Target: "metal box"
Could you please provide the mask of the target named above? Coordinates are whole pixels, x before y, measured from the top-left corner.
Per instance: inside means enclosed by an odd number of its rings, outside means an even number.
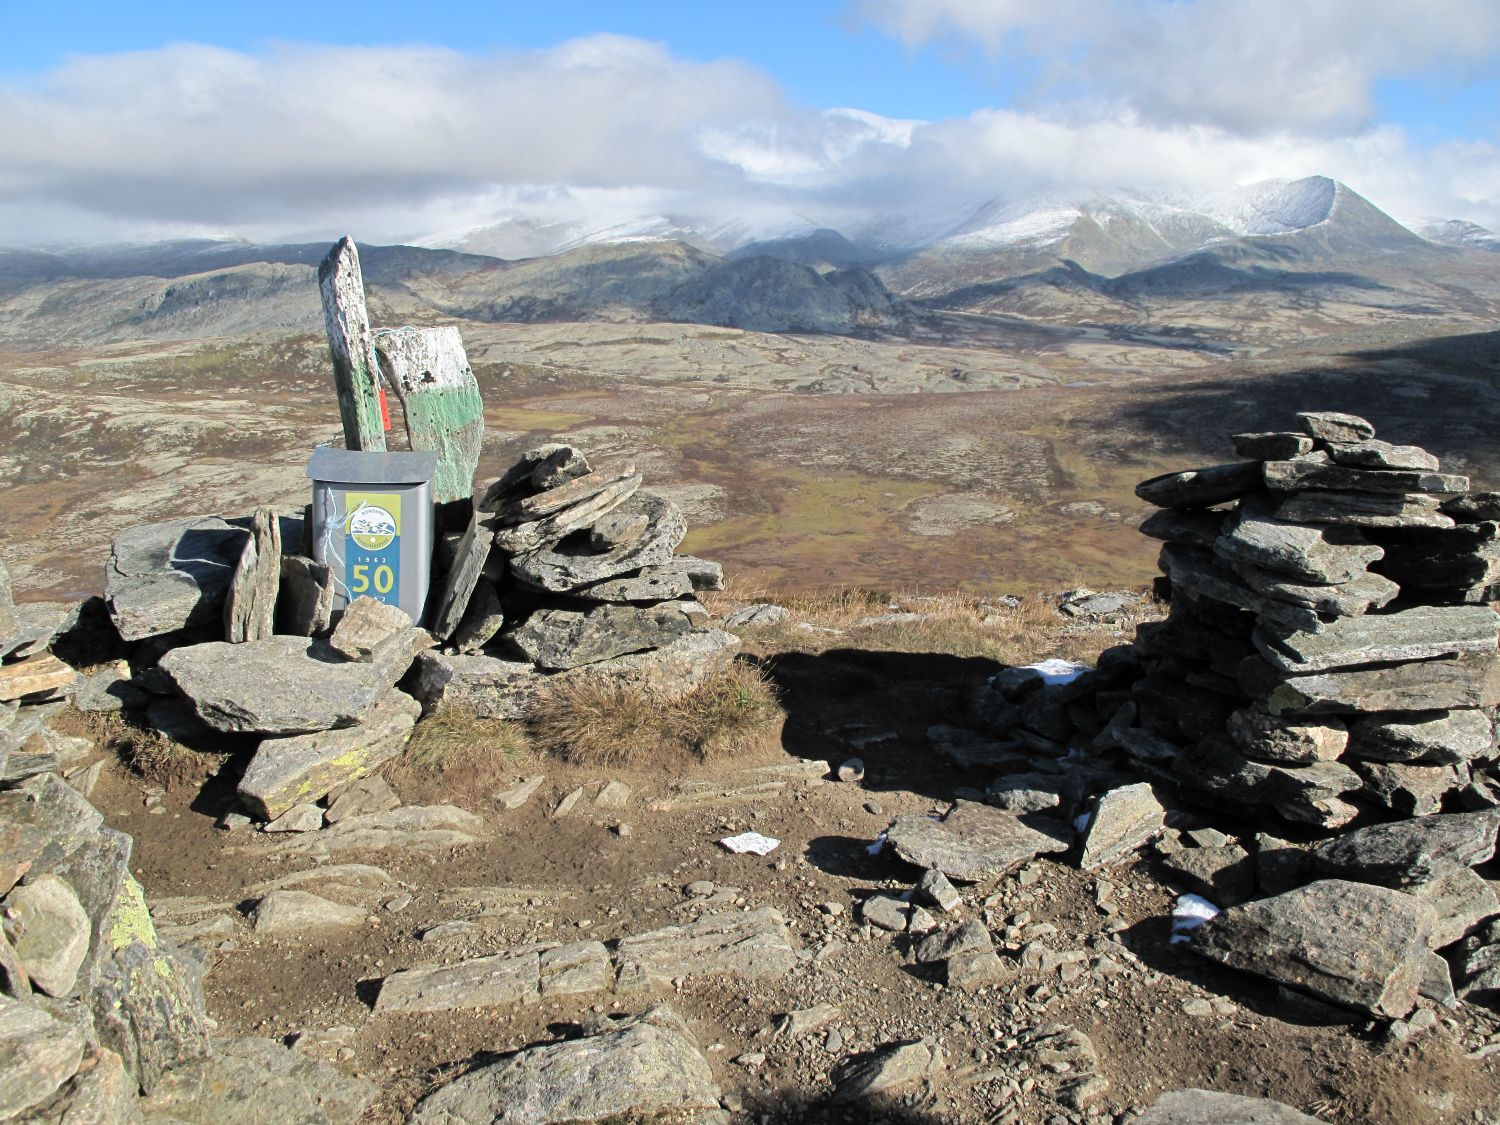
[[[314,559],[329,566],[333,577],[335,618],[354,597],[369,596],[404,609],[416,624],[421,624],[428,597],[434,528],[432,485],[438,459],[432,452],[364,452],[321,446],[315,449],[306,472],[313,482],[312,525]]]

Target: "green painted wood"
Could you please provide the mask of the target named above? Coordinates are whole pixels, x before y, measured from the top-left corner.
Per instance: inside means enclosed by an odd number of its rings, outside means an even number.
[[[439,457],[433,491],[438,504],[470,498],[484,434],[484,409],[477,382],[466,356],[457,327],[420,328],[404,327],[377,331],[373,340],[383,373],[402,404],[410,449],[435,452]]]
[[[319,266],[318,277],[346,447],[351,450],[384,451],[386,446],[378,393],[379,370],[367,313],[358,251],[351,237],[343,237]]]

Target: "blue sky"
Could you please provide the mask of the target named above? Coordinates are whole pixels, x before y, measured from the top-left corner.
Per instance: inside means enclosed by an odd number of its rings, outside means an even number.
[[[277,238],[363,225],[381,237],[422,237],[503,220],[610,225],[657,212],[772,231],[805,222],[839,225],[962,208],[989,199],[1122,189],[1177,199],[1272,178],[1325,174],[1344,180],[1402,219],[1461,217],[1500,227],[1500,1],[1486,0],[765,0],[752,6],[709,1],[392,3],[157,1],[141,5],[0,0],[0,242],[222,231]]]
[[[15,75],[44,75],[71,54],[99,54],[154,49],[176,41],[201,42],[251,52],[277,40],[336,45],[404,45],[424,43],[473,52],[552,47],[566,40],[604,31],[663,42],[679,57],[703,62],[730,56],[748,61],[772,74],[795,100],[816,107],[854,106],[891,117],[939,118],[962,115],[1005,100],[1013,85],[1014,67],[992,64],[978,51],[909,47],[863,22],[838,0],[767,0],[743,6],[704,0],[655,0],[651,2],[490,2],[461,0],[428,6],[383,0],[355,4],[269,0],[259,3],[218,3],[159,0],[139,5],[101,2],[36,4],[15,0],[0,0],[0,71]]]

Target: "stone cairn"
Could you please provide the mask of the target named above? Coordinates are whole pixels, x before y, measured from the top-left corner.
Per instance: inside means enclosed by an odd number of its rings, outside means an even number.
[[[682,512],[667,499],[641,490],[642,478],[633,463],[593,470],[582,454],[569,445],[551,444],[529,451],[478,497],[467,531],[444,544],[451,561],[431,630],[445,650],[425,652],[418,658],[414,689],[428,711],[442,705],[460,706],[480,716],[520,717],[546,683],[584,676],[644,681],[667,693],[687,690],[733,659],[739,641],[729,633],[704,628],[710,616],[694,594],[723,588],[722,568],[714,562],[673,554],[687,532]]]
[[[1137,495],[1163,509],[1143,523],[1142,532],[1165,541],[1160,560],[1172,598],[1168,618],[1139,628],[1135,646],[1145,674],[1132,688],[1143,733],[1126,740],[1135,766],[1239,810],[1264,809],[1294,823],[1338,830],[1364,814],[1383,819],[1429,815],[1449,805],[1476,810],[1496,805],[1494,711],[1500,692],[1496,651],[1500,620],[1487,603],[1500,591],[1500,495],[1470,493],[1468,478],[1440,472],[1438,460],[1420,448],[1379,442],[1370,423],[1346,414],[1298,414],[1301,432],[1236,435],[1235,452],[1255,460],[1159,476],[1138,485]]]
[[[1183,940],[1202,956],[1348,1008],[1405,1024],[1423,998],[1443,1004],[1500,1000],[1500,898],[1473,867],[1493,859],[1500,822],[1500,786],[1494,729],[1500,694],[1500,619],[1489,604],[1500,594],[1500,493],[1470,493],[1468,478],[1441,472],[1437,460],[1421,449],[1378,441],[1367,421],[1339,413],[1302,413],[1298,432],[1237,435],[1233,444],[1245,461],[1159,476],[1139,484],[1137,494],[1160,508],[1140,529],[1163,542],[1158,588],[1171,605],[1167,619],[1140,625],[1134,643],[1112,647],[1087,671],[1058,661],[1006,670],[974,687],[964,728],[940,725],[928,731],[936,751],[958,767],[994,778],[986,789],[967,791],[1011,820],[962,799],[944,822],[893,823],[888,840],[903,858],[970,880],[976,840],[1012,844],[1028,857],[1077,846],[1080,866],[1103,870],[1155,838],[1156,868],[1171,885],[1203,901],[1183,901]]]

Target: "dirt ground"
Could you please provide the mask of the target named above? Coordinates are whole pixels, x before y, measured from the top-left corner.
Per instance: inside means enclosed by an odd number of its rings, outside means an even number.
[[[830,1070],[841,1057],[904,1038],[937,1037],[947,1068],[882,1110],[881,1120],[912,1123],[1112,1120],[1174,1087],[1195,1086],[1281,1099],[1328,1122],[1410,1123],[1492,1121],[1500,1099],[1500,1055],[1465,1057],[1500,1038],[1495,1012],[1470,1007],[1440,1012],[1438,1029],[1407,1043],[1387,1043],[1379,1025],[1283,997],[1265,982],[1218,969],[1168,941],[1173,891],[1156,877],[1149,853],[1099,874],[1045,858],[991,885],[965,886],[963,916],[981,916],[1011,957],[1030,942],[1077,958],[1049,972],[1021,967],[1013,980],[969,993],[949,988],[912,958],[908,940],[860,923],[857,904],[872,892],[909,890],[919,872],[868,847],[896,814],[941,812],[962,787],[987,783],[935,759],[924,733],[929,724],[957,720],[965,687],[999,667],[988,659],[810,644],[802,652],[759,645],[751,631],[746,648],[777,684],[787,721],[759,750],[717,762],[603,771],[521,756],[510,771],[515,778],[545,774],[543,787],[519,810],[500,809],[489,788],[408,782],[399,788],[406,804],[452,802],[483,816],[484,842],[452,850],[288,855],[277,838],[245,828],[225,833],[214,820],[231,806],[236,757],[205,785],[180,783],[160,798],[122,766],[109,770],[92,796],[111,824],[135,836],[133,864],[162,927],[228,913],[235,929],[194,944],[212,966],[204,987],[217,1035],[315,1036],[320,1053],[382,1087],[370,1121],[398,1122],[421,1095],[493,1055],[555,1038],[595,1012],[642,1010],[652,998],[640,995],[545,1000],[536,1006],[424,1014],[371,1012],[379,980],[394,970],[479,956],[536,940],[616,939],[719,911],[775,906],[810,957],[782,980],[698,977],[662,994],[686,1017],[709,1055],[737,1122],[865,1121],[870,1113],[830,1104]],[[368,909],[366,925],[283,938],[256,937],[240,917],[251,885],[303,871],[315,872],[303,888]],[[1090,1036],[1109,1090],[1082,1115],[1054,1099],[1060,1075],[1028,1059],[1027,1031],[1062,1023]],[[832,1021],[796,1040],[775,1033],[780,1015],[823,1003],[839,1007]],[[782,840],[768,858],[728,854],[716,841],[750,828]],[[858,752],[868,769],[862,785],[821,779],[855,752],[850,741],[874,735]],[[599,811],[588,803],[606,780],[624,780],[634,791],[626,809]],[[441,941],[420,941],[428,927],[463,917],[478,921],[472,931]],[[551,818],[558,797],[583,785],[586,799],[572,816]],[[716,884],[711,898],[692,898],[683,888],[700,879]]]

